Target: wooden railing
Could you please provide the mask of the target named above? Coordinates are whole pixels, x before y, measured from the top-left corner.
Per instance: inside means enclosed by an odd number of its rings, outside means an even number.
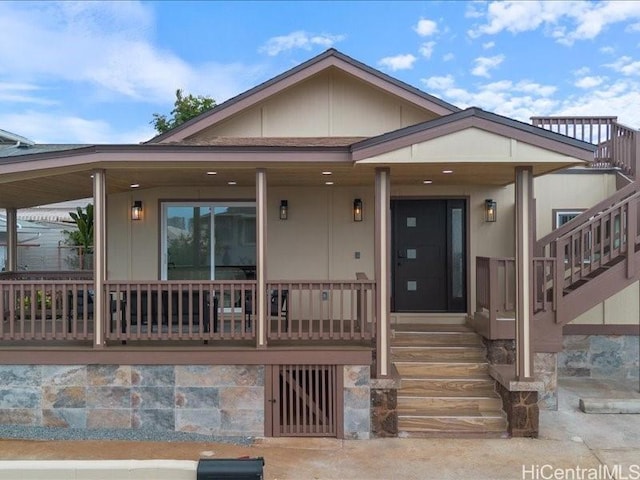
[[[513,319],[515,315],[516,290],[515,277],[515,258],[476,257],[476,312],[487,312],[489,319],[489,329],[494,331],[498,330],[497,323],[499,319]],[[554,284],[555,280],[555,258],[533,258],[533,290],[533,313],[555,309]]]
[[[556,272],[556,282],[563,287],[556,291],[556,296],[561,295],[563,289],[589,279],[601,268],[621,260],[626,260],[630,270],[634,268],[634,254],[639,237],[638,222],[640,191],[626,198],[596,215],[556,239],[551,245],[550,250],[555,256],[558,268]]]
[[[106,281],[105,327],[107,340],[135,341],[182,340],[245,340],[255,338],[255,326],[245,309],[248,304],[255,303],[256,293],[256,281],[232,281],[144,281],[140,282],[122,281]]]
[[[638,143],[640,137],[635,130],[618,123],[616,117],[531,117],[532,125],[593,144],[598,146],[591,167],[596,168],[604,168],[619,167],[622,172],[635,178],[637,169]]]
[[[93,338],[93,280],[62,280],[58,279],[42,280],[6,280],[13,274],[3,274],[0,283],[0,313],[2,317],[0,324],[0,340],[36,341],[45,340],[89,340]],[[59,277],[64,275],[51,275]]]
[[[256,340],[257,302],[256,281],[105,281],[104,306],[95,305],[94,280],[90,278],[91,272],[19,272],[0,275],[0,341],[90,341],[94,339],[96,312],[102,308],[104,338],[107,342],[136,344],[140,342],[185,341],[245,341],[244,345],[254,345]],[[269,282],[266,293],[266,338],[271,341],[368,341],[375,337],[376,327],[375,296],[375,282],[364,279],[349,281],[289,281]],[[26,279],[33,274],[36,279]]]
[[[270,282],[267,287],[270,292],[269,308],[270,320],[267,333],[269,340],[367,340],[375,338],[376,326],[375,295],[376,282],[367,280],[325,282],[321,281]]]

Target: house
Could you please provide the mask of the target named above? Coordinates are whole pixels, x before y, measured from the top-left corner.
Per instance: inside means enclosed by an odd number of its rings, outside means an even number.
[[[627,348],[636,334],[640,300],[637,259],[637,132],[619,125],[615,118],[535,118],[533,126],[476,108],[462,110],[331,49],[142,145],[33,145],[0,148],[0,207],[8,209],[8,271],[1,274],[0,375],[5,391],[20,391],[2,401],[0,423],[82,428],[161,429],[218,435],[370,437],[448,435],[537,436],[539,406],[553,406],[559,364],[563,373],[637,372],[637,361],[606,344]],[[18,272],[16,266],[16,210],[93,195],[95,211],[94,272]],[[604,355],[590,355],[591,338]]]

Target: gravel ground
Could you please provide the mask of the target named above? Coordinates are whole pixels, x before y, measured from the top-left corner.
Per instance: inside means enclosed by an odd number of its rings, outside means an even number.
[[[177,442],[212,442],[248,446],[254,443],[254,437],[236,437],[212,436],[193,433],[138,429],[98,429],[92,430],[84,429],[0,425],[0,438],[5,439],[30,440],[107,440],[130,441]]]

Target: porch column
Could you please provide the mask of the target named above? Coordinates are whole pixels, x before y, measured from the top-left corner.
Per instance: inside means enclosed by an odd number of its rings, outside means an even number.
[[[7,239],[7,252],[6,271],[13,272],[17,271],[17,267],[18,263],[17,258],[17,208],[6,208],[6,215]]]
[[[94,348],[102,348],[104,345],[104,327],[105,297],[104,284],[106,280],[106,175],[104,170],[94,170],[93,175],[94,229],[94,344]]]
[[[390,331],[390,307],[389,303],[390,295],[390,200],[390,172],[388,168],[377,168],[375,176],[375,265],[376,293],[376,316],[377,320],[376,347],[377,352],[376,361],[376,377],[384,377],[390,374],[390,347],[389,343]]]
[[[516,375],[519,380],[531,379],[533,375],[532,321],[533,313],[532,287],[533,283],[533,223],[535,219],[532,214],[533,210],[533,178],[532,167],[516,167],[515,172],[515,266],[516,282],[516,310],[515,314],[516,340]]]
[[[266,251],[267,217],[267,178],[265,169],[256,169],[256,226],[257,230],[256,241],[256,277],[257,281],[256,292],[256,344],[257,348],[265,348],[267,341],[266,329],[267,325],[267,312],[266,308],[267,296]]]

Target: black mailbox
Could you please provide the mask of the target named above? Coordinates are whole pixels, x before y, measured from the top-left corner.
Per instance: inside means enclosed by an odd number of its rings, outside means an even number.
[[[261,456],[257,458],[219,459],[203,459],[199,460],[197,468],[197,480],[263,480],[263,474],[264,460]]]

